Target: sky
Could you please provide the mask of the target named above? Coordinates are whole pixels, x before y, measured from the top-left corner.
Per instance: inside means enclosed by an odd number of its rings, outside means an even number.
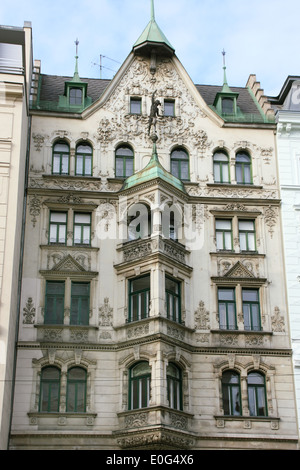
[[[223,80],[223,60],[222,51],[226,50],[226,62],[228,83],[232,86],[245,86],[250,74],[255,74],[267,96],[278,95],[288,75],[300,75],[300,55],[299,51],[300,35],[299,21],[300,17],[300,0],[155,0],[155,16],[158,24],[174,48],[176,54],[195,84],[221,85]],[[150,20],[150,0],[0,0],[0,25],[22,27],[25,21],[31,21],[33,38],[33,56],[42,62],[42,73],[54,75],[72,76],[74,72],[75,42],[78,37],[79,72],[80,78],[100,78],[100,55],[102,67],[101,77],[111,79],[130,53],[134,44]]]

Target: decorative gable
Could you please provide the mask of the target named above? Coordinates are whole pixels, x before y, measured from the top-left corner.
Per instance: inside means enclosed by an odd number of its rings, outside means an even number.
[[[224,277],[229,278],[254,278],[254,276],[239,260],[225,275]]]
[[[78,272],[87,271],[70,255],[68,255],[58,263],[52,268],[52,271],[69,272]]]

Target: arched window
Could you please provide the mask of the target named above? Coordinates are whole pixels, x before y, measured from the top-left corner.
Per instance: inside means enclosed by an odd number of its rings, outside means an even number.
[[[217,183],[229,183],[230,181],[229,160],[228,155],[225,153],[221,151],[216,151],[218,152],[215,152],[213,157],[214,167],[214,182]]]
[[[130,369],[129,384],[129,410],[144,408],[149,406],[150,396],[151,370],[148,362],[144,361],[139,363]]]
[[[266,395],[265,376],[261,373],[255,371],[248,374],[247,380],[248,388],[248,403],[250,414],[250,416],[268,416],[267,408]]]
[[[238,152],[236,155],[236,180],[238,184],[252,184],[252,177],[251,162],[251,158],[247,152]]]
[[[176,148],[178,149],[173,150],[171,154],[171,174],[182,180],[188,181],[189,179],[189,156],[185,150],[181,148]]]
[[[241,403],[240,382],[240,378],[239,374],[234,371],[225,371],[222,376],[222,391],[223,405],[224,415],[231,416],[241,415]]]
[[[175,364],[171,363],[167,367],[167,394],[169,405],[172,408],[178,410],[182,410],[182,374],[181,370]]]
[[[134,153],[132,149],[128,146],[123,145],[117,148],[115,155],[115,173],[116,177],[125,178],[129,177],[129,176],[133,175],[134,171]]]
[[[80,367],[74,367],[69,369],[67,379],[67,412],[86,412],[86,395],[87,375],[86,370]]]
[[[81,143],[77,145],[76,149],[76,153],[75,174],[78,175],[87,176],[91,176],[92,174],[92,161],[93,153],[91,145],[87,143]]]
[[[69,163],[70,149],[68,144],[64,141],[59,141],[54,144],[53,148],[52,165],[52,174],[67,175],[69,174]]]
[[[60,370],[55,367],[47,367],[42,370],[41,378],[40,391],[40,395],[39,412],[58,412],[59,410],[60,381]]]

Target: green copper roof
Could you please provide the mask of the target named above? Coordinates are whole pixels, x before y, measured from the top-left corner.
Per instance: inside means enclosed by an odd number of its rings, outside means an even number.
[[[178,189],[183,192],[186,193],[185,187],[181,180],[174,176],[166,170],[163,167],[160,163],[158,158],[156,144],[157,137],[153,135],[153,149],[152,156],[148,164],[145,168],[131,176],[127,178],[123,185],[122,190],[126,190],[135,186],[158,178],[164,181]]]
[[[147,26],[141,35],[136,42],[133,47],[135,49],[148,44],[154,44],[167,46],[167,48],[174,52],[175,50],[166,37],[156,22],[155,18],[154,9],[154,4],[153,0],[151,0],[151,19]]]

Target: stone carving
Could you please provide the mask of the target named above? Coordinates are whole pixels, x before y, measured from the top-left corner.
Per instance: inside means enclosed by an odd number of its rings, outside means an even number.
[[[31,297],[29,297],[27,301],[26,305],[23,309],[23,317],[24,315],[23,322],[25,324],[33,324],[35,319],[36,310],[34,306],[33,301]]]
[[[58,342],[62,341],[63,329],[54,329],[50,328],[48,329],[44,329],[43,332],[43,337],[45,341],[48,341],[53,342],[58,341]]]
[[[135,414],[131,414],[125,417],[125,427],[126,429],[131,428],[137,428],[142,427],[148,424],[148,413],[133,413]]]
[[[258,347],[263,346],[263,337],[259,335],[246,335],[245,338],[245,345],[247,346],[251,346]]]
[[[149,324],[147,323],[146,325],[138,326],[129,329],[127,333],[128,339],[130,339],[147,335],[148,333],[149,335]]]
[[[37,217],[40,215],[42,200],[35,195],[31,197],[29,201],[29,210],[30,214],[32,217],[31,222],[32,220],[33,227],[35,227],[37,221]]]
[[[265,222],[266,224],[269,228],[269,232],[271,236],[272,239],[273,237],[274,230],[274,226],[276,226],[277,222],[277,215],[273,207],[271,206],[269,206],[265,211]]]
[[[194,315],[195,319],[195,329],[198,330],[209,330],[210,328],[210,324],[209,311],[206,310],[205,305],[203,301],[201,301],[200,300],[198,309],[196,310]]]
[[[39,134],[33,134],[33,138],[35,149],[39,152],[40,152],[44,143],[45,137],[43,135]]]
[[[176,328],[169,326],[167,326],[167,335],[179,340],[183,341],[184,339],[184,332]]]
[[[276,306],[274,310],[274,314],[271,318],[272,331],[277,332],[285,332],[285,322],[284,317],[280,315],[280,309],[277,307]]]
[[[104,304],[99,308],[99,326],[102,326],[107,327],[112,326],[113,322],[113,308],[110,307],[109,303],[109,299],[107,296],[104,300]]]
[[[178,429],[186,430],[188,427],[188,418],[184,416],[179,415],[175,413],[170,413],[170,425],[175,428]]]
[[[70,341],[82,343],[87,343],[88,341],[88,331],[85,329],[75,329],[71,328],[70,331]]]
[[[228,270],[226,274],[224,274],[224,277],[233,278],[254,278],[254,276],[252,272],[245,266],[239,261],[232,267],[232,268]]]
[[[229,335],[225,334],[227,335],[221,335],[220,338],[220,342],[221,346],[230,347],[239,345],[238,344],[238,335],[231,334]]]
[[[78,272],[77,271],[81,272],[85,271],[85,270],[81,264],[77,261],[70,255],[66,255],[60,262],[52,267],[52,271],[74,272]]]

